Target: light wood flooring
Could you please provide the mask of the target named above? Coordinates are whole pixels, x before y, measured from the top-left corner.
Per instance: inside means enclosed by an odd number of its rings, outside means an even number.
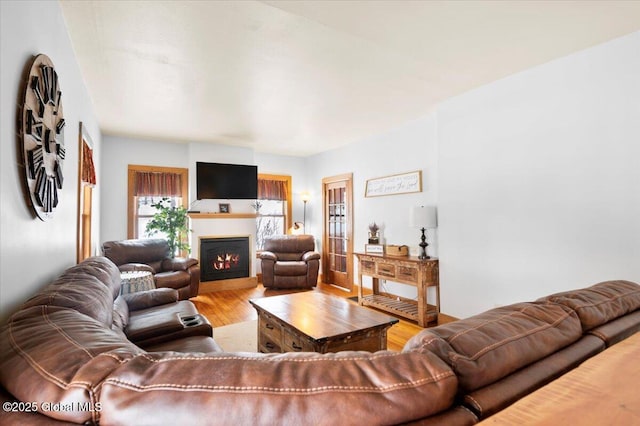
[[[357,289],[350,293],[327,284],[320,283],[312,290],[282,290],[266,289],[260,284],[255,288],[221,291],[201,294],[194,298],[190,299],[196,306],[199,312],[209,320],[214,328],[236,323],[257,319],[257,312],[249,303],[250,299],[304,291],[317,291],[345,298],[357,296]],[[400,322],[392,326],[389,330],[387,336],[389,350],[400,351],[408,340],[423,329],[415,323],[400,318]],[[453,319],[442,314],[439,319],[439,323],[452,321]]]

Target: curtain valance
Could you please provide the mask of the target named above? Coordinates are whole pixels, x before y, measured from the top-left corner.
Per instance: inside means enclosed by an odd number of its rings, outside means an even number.
[[[134,196],[157,196],[178,197],[182,197],[181,188],[181,174],[160,172],[145,172],[137,171],[135,176],[134,189]]]
[[[91,185],[96,185],[96,175],[95,168],[93,160],[93,150],[83,141],[82,163],[81,178],[82,181]]]
[[[282,201],[287,200],[287,189],[285,181],[280,180],[260,179],[258,181],[258,199],[271,200],[280,200]]]

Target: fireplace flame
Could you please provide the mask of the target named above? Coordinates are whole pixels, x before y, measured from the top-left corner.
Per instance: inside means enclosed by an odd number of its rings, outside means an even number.
[[[217,255],[216,258],[212,262],[213,266],[215,270],[228,270],[234,267],[238,266],[240,255],[238,254],[226,253],[223,255]]]

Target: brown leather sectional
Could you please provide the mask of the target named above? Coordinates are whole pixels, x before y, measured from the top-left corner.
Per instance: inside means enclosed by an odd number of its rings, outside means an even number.
[[[164,289],[119,297],[119,269],[106,258],[93,257],[73,267],[24,304],[0,330],[0,381],[5,409],[0,412],[1,424],[57,424],[66,423],[135,424],[296,424],[383,424],[472,425],[580,364],[584,360],[640,330],[640,285],[625,281],[610,281],[585,289],[548,296],[536,301],[502,307],[459,321],[424,330],[409,341],[402,352],[344,352],[329,354],[301,353],[270,354],[222,352],[213,339],[206,319],[198,316],[189,301],[179,301],[174,290]]]

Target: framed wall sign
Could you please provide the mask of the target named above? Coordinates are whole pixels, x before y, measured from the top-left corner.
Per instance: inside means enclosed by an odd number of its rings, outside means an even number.
[[[366,180],[365,197],[372,197],[399,194],[407,193],[422,192],[422,185],[421,170],[411,172]]]

